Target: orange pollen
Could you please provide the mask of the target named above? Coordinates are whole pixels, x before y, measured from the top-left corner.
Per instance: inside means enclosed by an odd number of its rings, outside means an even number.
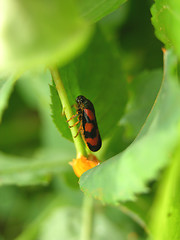
[[[92,168],[100,164],[100,163],[96,157],[97,156],[95,156],[91,154],[87,158],[83,156],[79,157],[81,158],[73,159],[73,161],[68,163],[73,167],[74,172],[78,178],[79,177],[83,174],[83,173]]]

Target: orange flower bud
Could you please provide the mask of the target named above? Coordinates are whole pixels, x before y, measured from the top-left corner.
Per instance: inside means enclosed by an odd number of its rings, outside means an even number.
[[[79,158],[75,159],[74,158],[72,162],[69,162],[69,163],[73,168],[74,172],[78,178],[79,177],[83,174],[83,173],[92,168],[100,164],[100,163],[94,155],[91,154],[87,157],[89,158],[82,156]]]

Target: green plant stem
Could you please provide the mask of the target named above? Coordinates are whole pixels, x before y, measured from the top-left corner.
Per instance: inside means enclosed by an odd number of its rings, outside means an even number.
[[[54,68],[50,70],[55,83],[62,105],[63,110],[66,116],[67,120],[71,118],[73,115],[72,109],[69,102],[64,86],[62,82],[57,68]],[[81,157],[82,156],[87,156],[87,155],[82,138],[81,139],[80,133],[75,139],[74,136],[76,136],[78,130],[76,125],[75,127],[70,128],[71,133],[73,138],[77,154],[77,158]],[[69,126],[71,126],[75,124],[75,119],[73,118],[72,120],[68,122],[69,124]]]
[[[84,196],[82,210],[82,224],[80,240],[90,240],[91,238],[92,228],[93,212],[93,199],[85,195]]]

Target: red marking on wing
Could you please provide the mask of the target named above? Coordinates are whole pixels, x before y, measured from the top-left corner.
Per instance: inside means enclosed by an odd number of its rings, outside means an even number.
[[[99,138],[99,132],[97,128],[96,133],[96,137],[94,138],[86,138],[86,142],[92,145],[92,146],[96,146],[98,144]]]
[[[95,120],[95,116],[93,112],[92,111],[88,109],[84,109],[85,114],[86,113],[90,120]]]
[[[86,123],[85,126],[85,131],[90,132],[92,131],[93,127],[94,127],[92,123]]]

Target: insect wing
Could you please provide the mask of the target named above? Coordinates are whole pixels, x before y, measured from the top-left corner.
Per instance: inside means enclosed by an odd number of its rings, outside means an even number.
[[[88,146],[90,150],[94,152],[99,150],[100,149],[102,144],[101,139],[99,132],[95,115],[95,112],[91,110],[86,108],[83,112],[82,122],[83,126],[84,136],[86,143]]]

